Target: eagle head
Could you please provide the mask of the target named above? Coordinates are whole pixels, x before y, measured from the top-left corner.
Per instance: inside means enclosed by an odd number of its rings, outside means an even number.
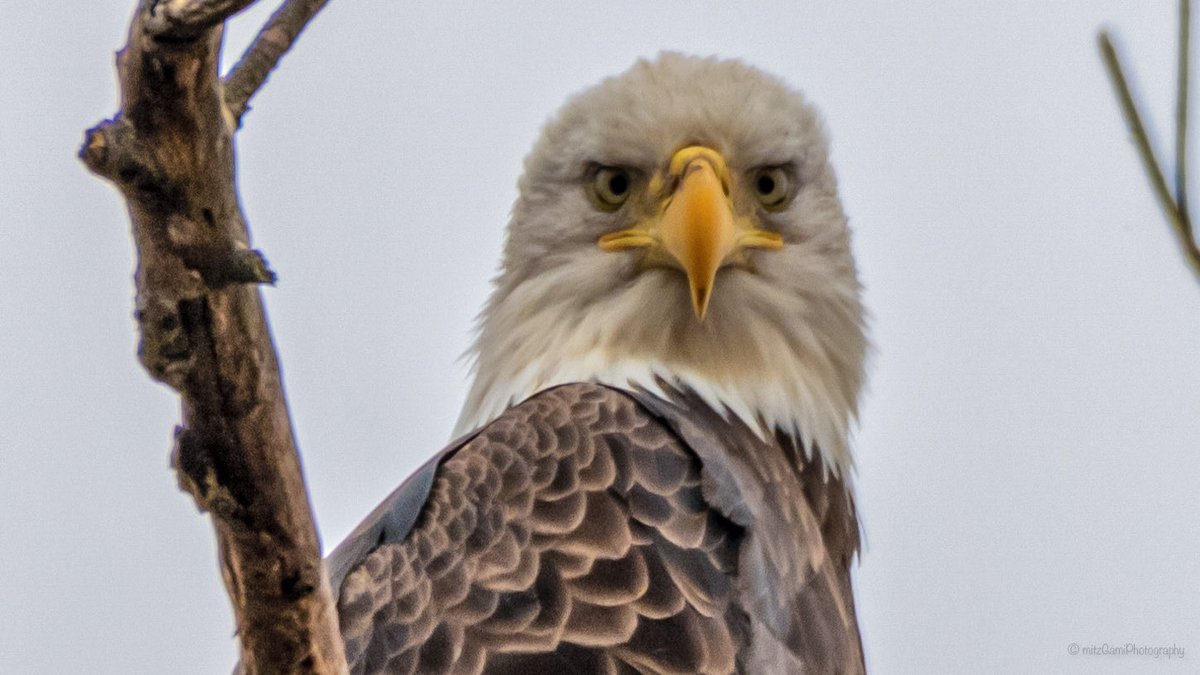
[[[548,124],[526,161],[493,294],[480,317],[473,353],[475,376],[457,431],[467,432],[541,389],[570,382],[590,381],[666,395],[661,386],[693,391],[717,411],[736,417],[764,435],[784,433],[797,440],[810,455],[815,448],[836,475],[849,471],[848,428],[855,416],[867,346],[858,278],[820,116],[800,94],[775,77],[737,61],[664,53],[572,97]]]

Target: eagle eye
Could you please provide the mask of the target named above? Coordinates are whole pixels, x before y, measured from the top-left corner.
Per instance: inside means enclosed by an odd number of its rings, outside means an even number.
[[[632,190],[633,180],[629,170],[617,167],[598,167],[595,171],[590,184],[590,190],[593,201],[597,207],[607,211],[615,211],[627,200]]]
[[[789,200],[791,195],[790,182],[790,177],[785,167],[763,167],[755,171],[752,177],[753,188],[757,199],[764,207],[770,210],[775,210],[783,208]]]

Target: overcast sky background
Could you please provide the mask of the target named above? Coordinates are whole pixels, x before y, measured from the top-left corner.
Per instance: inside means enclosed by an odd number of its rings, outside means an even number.
[[[567,95],[663,49],[745,58],[805,90],[827,118],[877,344],[858,440],[859,496],[867,543],[855,589],[869,663],[877,673],[1018,672],[1197,672],[1200,660],[1200,285],[1185,267],[1142,175],[1097,56],[1094,31],[1106,22],[1117,28],[1159,131],[1170,131],[1176,3],[1168,1],[806,3],[768,8],[728,4],[461,5],[335,0],[315,22],[256,101],[239,136],[241,193],[254,237],[282,278],[265,294],[320,528],[328,551],[396,484],[446,441],[468,383],[461,355],[495,269],[522,159],[545,121]],[[122,43],[133,0],[95,0],[81,4],[6,2],[0,8],[0,546],[0,673],[227,673],[237,648],[208,523],[176,488],[167,460],[178,401],[139,369],[131,307],[132,250],[123,201],[74,159],[84,129],[117,110],[112,54]],[[1068,645],[1182,646],[1185,659],[1069,656]],[[260,10],[234,24],[228,56],[236,56],[264,16]]]

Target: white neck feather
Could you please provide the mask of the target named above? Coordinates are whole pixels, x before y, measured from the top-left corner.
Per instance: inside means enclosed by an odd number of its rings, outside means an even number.
[[[848,447],[849,425],[855,416],[864,341],[855,287],[836,298],[805,298],[800,307],[821,308],[816,327],[805,322],[803,312],[748,311],[748,300],[763,297],[765,284],[747,275],[730,276],[719,283],[708,318],[702,323],[693,318],[679,274],[644,273],[619,293],[599,297],[590,302],[561,303],[562,280],[549,273],[545,279],[527,280],[507,294],[498,291],[485,314],[476,348],[476,378],[454,433],[466,433],[492,420],[510,406],[546,388],[567,383],[589,381],[621,388],[637,387],[662,396],[657,380],[695,392],[715,410],[732,414],[765,437],[780,429],[798,440],[810,458],[815,449],[835,475],[848,479],[853,463]]]

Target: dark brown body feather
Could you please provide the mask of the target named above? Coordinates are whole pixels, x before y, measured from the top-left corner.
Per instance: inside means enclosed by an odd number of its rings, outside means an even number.
[[[414,521],[401,512],[414,508],[393,496],[330,557],[348,659],[353,673],[728,673],[861,672],[863,668],[848,569],[859,544],[857,522],[845,487],[818,467],[804,464],[787,438],[769,444],[681,393],[667,400],[580,383],[547,390],[517,406],[440,456],[427,500]]]

